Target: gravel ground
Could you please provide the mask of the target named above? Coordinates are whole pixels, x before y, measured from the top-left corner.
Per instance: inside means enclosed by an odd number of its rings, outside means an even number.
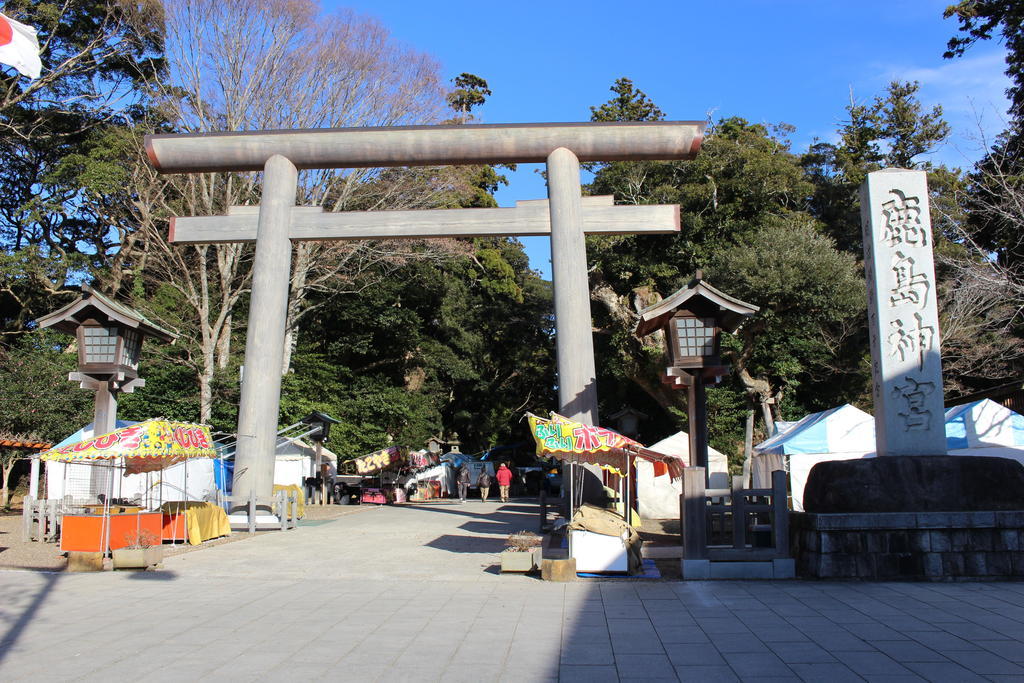
[[[64,571],[67,563],[65,556],[59,550],[58,544],[52,543],[24,542],[22,536],[22,518],[20,509],[16,508],[9,513],[0,513],[0,570],[23,570]],[[172,556],[201,550],[210,547],[247,540],[260,535],[273,532],[259,532],[255,535],[244,532],[235,532],[230,536],[208,541],[198,546],[183,544],[173,546],[164,545],[164,556]],[[315,522],[333,520],[345,515],[367,510],[373,506],[329,506],[307,506],[304,521]]]

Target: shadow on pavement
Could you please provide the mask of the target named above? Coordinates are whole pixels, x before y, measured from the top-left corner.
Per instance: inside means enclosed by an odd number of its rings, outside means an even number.
[[[7,656],[25,628],[33,619],[47,597],[54,588],[62,575],[54,573],[52,574],[41,574],[44,578],[42,585],[31,599],[29,603],[15,619],[12,615],[8,616],[8,610],[13,610],[16,600],[9,596],[3,602],[1,614],[5,617],[4,621],[11,624],[0,639],[0,664]]]
[[[513,504],[503,504],[496,510],[500,512],[519,513],[539,514],[539,503],[535,504]],[[550,510],[552,508],[550,502],[548,506]]]
[[[491,521],[471,521],[461,524],[458,528],[468,531],[477,533],[496,534],[510,534],[520,530],[520,524],[511,522],[507,520],[495,520]]]
[[[491,554],[501,552],[505,546],[505,539],[474,536],[460,536],[444,534],[423,545],[430,547],[455,553],[486,553]]]

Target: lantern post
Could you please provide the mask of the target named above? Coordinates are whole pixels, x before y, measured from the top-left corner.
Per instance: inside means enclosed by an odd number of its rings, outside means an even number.
[[[78,371],[69,373],[68,379],[79,383],[81,388],[95,391],[93,435],[105,434],[116,429],[117,400],[120,393],[131,393],[146,383],[138,374],[139,361],[144,340],[151,337],[165,342],[174,343],[176,335],[157,326],[140,313],[101,294],[88,286],[83,286],[80,299],[35,321],[40,328],[51,328],[75,337],[78,349]],[[38,480],[38,460],[33,460],[32,487],[36,487]]]
[[[661,332],[668,350],[669,364],[661,380],[675,389],[688,389],[688,405],[690,466],[704,468],[707,474],[707,419],[705,386],[709,383],[716,383],[729,372],[729,367],[721,361],[720,339],[722,331],[733,333],[744,320],[758,311],[757,307],[725,294],[704,282],[702,271],[698,270],[689,284],[658,303],[641,311],[634,333],[638,338]]]
[[[321,475],[320,505],[324,505],[327,497],[327,473],[322,471],[322,450],[324,442],[329,438],[330,426],[340,421],[320,411],[313,411],[301,420],[308,425],[314,430],[309,433],[308,438],[314,442],[315,458],[313,476]]]

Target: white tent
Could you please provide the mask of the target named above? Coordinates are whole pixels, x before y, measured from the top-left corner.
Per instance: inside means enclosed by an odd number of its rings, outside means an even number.
[[[316,476],[316,457],[315,446],[298,439],[285,439],[278,442],[276,449],[274,480],[274,485],[296,485],[303,489],[305,477]],[[337,474],[337,456],[325,447],[321,447],[321,464],[327,464],[332,476]]]
[[[638,512],[642,518],[653,519],[678,519],[680,511],[679,506],[679,498],[682,492],[682,480],[673,482],[668,475],[654,477],[653,463],[638,457],[636,461],[636,479],[638,506]],[[727,456],[709,446],[708,451],[709,488],[729,488],[728,461]],[[648,447],[650,450],[667,455],[677,456],[685,462],[689,463],[689,437],[686,432],[680,431]]]
[[[989,399],[985,399],[947,409],[945,416],[945,427],[948,453],[952,455],[970,455],[1004,457],[1014,459],[1024,464],[1024,416]]]
[[[187,461],[179,462],[160,471],[122,476],[122,471],[116,466],[111,469],[104,466],[104,461],[99,461],[95,464],[46,461],[46,496],[50,499],[61,499],[68,495],[77,500],[95,500],[98,494],[106,494],[111,489],[106,476],[112,471],[115,475],[112,489],[114,498],[137,498],[155,504],[161,501],[196,500],[209,500],[215,495],[216,487],[214,473],[215,461],[211,458],[191,458]],[[90,423],[55,446],[60,447],[93,438],[93,424]],[[118,420],[115,427],[119,429],[137,423]]]
[[[875,457],[875,427],[873,417],[849,405],[809,415],[788,430],[755,446],[754,469],[754,487],[770,486],[770,474],[772,470],[785,469],[789,472],[793,509],[803,511],[803,493],[809,471],[817,462],[870,457]],[[985,399],[948,409],[945,414],[947,451],[950,455],[1006,457],[1024,463],[1024,416],[990,400]]]
[[[783,469],[789,472],[793,510],[803,511],[803,492],[810,469],[820,461],[854,459],[875,456],[874,417],[848,404],[839,407],[806,416],[795,424],[754,447],[755,453],[752,466],[753,484],[754,488],[767,488],[771,486],[771,471]]]
[[[404,488],[413,489],[419,482],[436,481],[440,482],[440,493],[441,497],[455,496],[457,492],[456,471],[450,462],[443,462],[409,476],[403,483]],[[471,475],[471,480],[475,485],[476,481]]]

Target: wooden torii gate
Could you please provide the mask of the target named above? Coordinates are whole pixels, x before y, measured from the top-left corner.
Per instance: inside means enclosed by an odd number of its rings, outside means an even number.
[[[678,206],[611,206],[611,198],[581,198],[579,163],[583,161],[692,159],[699,150],[706,125],[702,122],[625,122],[427,126],[220,133],[146,136],[145,145],[151,163],[160,173],[188,173],[265,171],[260,207],[233,207],[227,216],[173,218],[170,239],[174,243],[256,242],[250,307],[261,315],[249,318],[244,361],[247,371],[241,392],[233,488],[236,496],[270,497],[273,484],[274,454],[278,419],[292,240],[365,239],[539,235],[551,235],[560,414],[598,425],[596,382],[584,233],[678,232]],[[549,200],[518,202],[516,208],[323,213],[316,207],[295,207],[299,169],[519,163],[547,163]]]

